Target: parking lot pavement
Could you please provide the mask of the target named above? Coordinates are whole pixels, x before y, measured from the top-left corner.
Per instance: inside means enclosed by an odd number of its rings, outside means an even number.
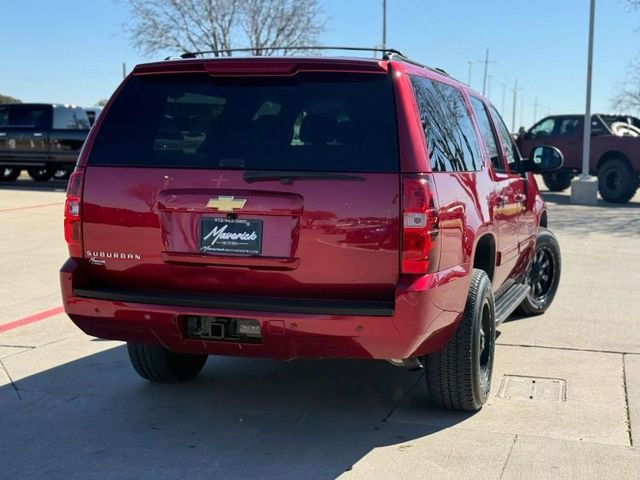
[[[140,380],[130,367],[123,343],[85,337],[60,311],[57,270],[66,257],[61,224],[64,185],[23,181],[0,189],[0,429],[0,479],[27,478],[276,478],[280,479],[371,478],[639,479],[640,471],[640,333],[638,326],[640,295],[640,194],[627,206],[570,206],[567,194],[545,194],[549,205],[549,227],[559,236],[563,257],[563,278],[553,307],[540,318],[513,318],[500,327],[493,388],[488,404],[476,415],[440,411],[424,405],[422,374],[409,372],[379,361],[280,361],[211,357],[200,378],[183,385],[153,385]]]

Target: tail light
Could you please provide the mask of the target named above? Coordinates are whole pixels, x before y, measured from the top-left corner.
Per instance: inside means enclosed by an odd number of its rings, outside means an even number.
[[[432,177],[427,175],[403,176],[402,188],[403,202],[402,207],[403,211],[402,246],[402,273],[419,274],[429,273],[437,271],[439,265],[440,251],[440,244],[438,220],[438,207],[434,182]]]
[[[84,174],[84,167],[76,167],[69,180],[64,210],[64,234],[68,247],[70,257],[83,257],[81,221],[82,193]]]

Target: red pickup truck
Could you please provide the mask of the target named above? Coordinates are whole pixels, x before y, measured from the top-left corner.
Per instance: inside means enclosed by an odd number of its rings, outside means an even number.
[[[593,114],[591,128],[590,174],[598,176],[599,192],[604,200],[616,203],[627,203],[634,195],[639,185],[640,165],[640,119],[629,115]],[[584,115],[560,115],[545,117],[526,131],[522,131],[516,140],[521,151],[528,152],[534,146],[542,144],[554,146],[562,151],[564,158],[564,168],[543,175],[544,182],[551,191],[561,191],[569,187],[573,176],[581,171],[583,144]]]

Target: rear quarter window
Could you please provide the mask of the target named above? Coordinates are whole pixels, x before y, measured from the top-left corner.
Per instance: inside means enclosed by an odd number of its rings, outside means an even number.
[[[127,82],[105,116],[88,160],[89,165],[191,168],[272,170],[393,172],[399,169],[396,116],[390,75],[370,74],[305,73],[286,78],[216,79],[207,75],[179,75],[133,76]]]
[[[432,171],[476,171],[481,169],[482,161],[478,141],[471,119],[470,114],[464,101],[461,91],[451,86],[419,76],[410,76],[411,82],[413,88],[422,126],[424,132]]]

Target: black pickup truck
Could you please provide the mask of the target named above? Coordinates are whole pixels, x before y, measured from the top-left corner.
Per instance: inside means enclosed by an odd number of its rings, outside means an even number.
[[[18,177],[22,169],[26,169],[33,180],[44,181],[49,179],[57,172],[70,172],[73,168],[90,127],[86,112],[80,107],[58,104],[0,104],[0,181],[13,181]]]

